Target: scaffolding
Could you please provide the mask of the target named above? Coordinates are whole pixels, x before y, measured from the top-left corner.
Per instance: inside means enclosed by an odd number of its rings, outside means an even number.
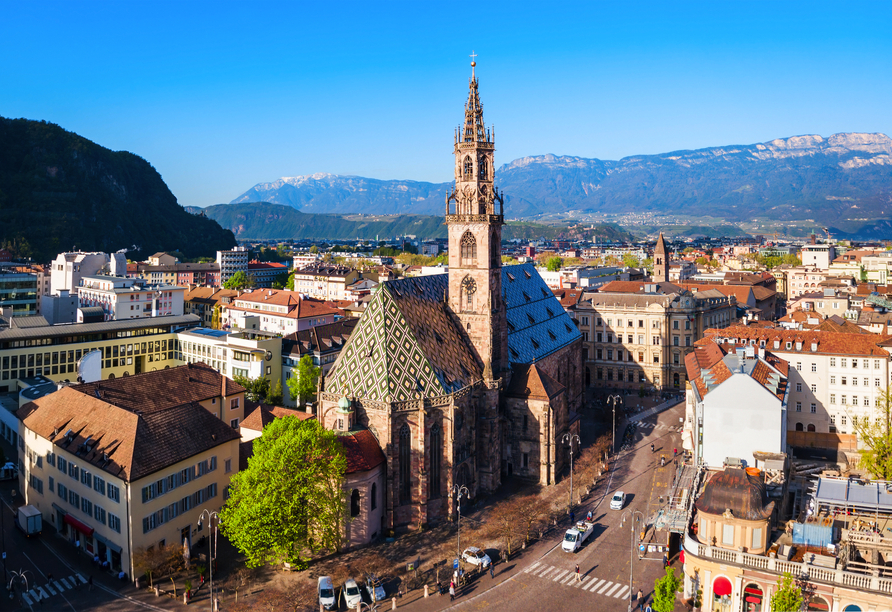
[[[691,509],[697,493],[705,470],[701,467],[685,464],[681,464],[677,473],[666,502],[658,509],[652,521],[655,529],[681,534],[685,532],[691,513]]]

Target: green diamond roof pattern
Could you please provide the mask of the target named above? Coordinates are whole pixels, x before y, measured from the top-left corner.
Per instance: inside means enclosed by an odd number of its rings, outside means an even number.
[[[379,401],[403,401],[419,397],[433,397],[452,393],[482,378],[481,365],[457,328],[444,300],[448,287],[448,274],[403,279],[382,283],[379,287],[326,379],[326,388],[329,392],[347,394]]]

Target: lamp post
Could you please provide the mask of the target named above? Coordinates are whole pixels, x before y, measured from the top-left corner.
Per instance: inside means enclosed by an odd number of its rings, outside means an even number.
[[[26,593],[29,589],[28,580],[25,574],[32,572],[20,569],[18,572],[14,570],[10,572],[10,579],[8,588],[10,592],[9,598],[13,599],[15,594],[15,590],[14,586],[16,581],[21,581],[24,585],[24,590]]]
[[[619,394],[609,395],[606,401],[607,404],[612,404],[613,414],[613,423],[612,438],[613,436],[612,450],[615,454],[616,450],[615,443],[615,427],[616,405],[617,402],[622,403],[622,398]]]
[[[562,442],[569,444],[570,456],[570,486],[569,499],[568,512],[572,510],[573,488],[573,442],[575,438],[577,446],[580,444],[580,437],[576,434],[565,433],[562,438]]]
[[[218,612],[217,603],[214,596],[213,579],[214,549],[214,544],[215,538],[209,533],[209,554],[210,592],[212,607],[212,612]],[[216,528],[219,524],[219,516],[217,512],[204,509],[201,514],[198,523],[199,531],[202,527],[202,523],[206,515],[208,520],[209,531],[213,529],[216,534]],[[217,526],[212,522],[217,518]]]
[[[644,517],[643,512],[637,511],[626,511],[623,515],[620,527],[624,526],[627,516],[630,517],[630,566],[629,589],[629,597],[628,612],[632,611],[633,568],[634,552],[637,548],[634,540],[636,523],[644,523]]]
[[[457,541],[458,557],[461,557],[460,538],[460,517],[461,519],[460,503],[463,496],[469,496],[469,491],[467,486],[455,484],[452,489],[453,492],[456,496],[456,505],[458,514],[457,531]]]

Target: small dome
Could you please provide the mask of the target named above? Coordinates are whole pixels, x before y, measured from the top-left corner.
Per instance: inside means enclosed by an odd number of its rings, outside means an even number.
[[[349,411],[351,405],[351,401],[344,395],[339,401],[338,406],[341,411]]]
[[[768,502],[764,483],[758,475],[748,473],[744,469],[736,468],[725,468],[725,470],[713,476],[707,483],[695,506],[699,512],[716,515],[722,515],[729,509],[735,518],[750,520],[763,520],[770,516],[774,507],[774,502]]]

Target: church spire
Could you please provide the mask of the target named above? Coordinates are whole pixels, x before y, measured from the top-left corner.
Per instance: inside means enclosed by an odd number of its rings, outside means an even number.
[[[669,278],[669,255],[663,234],[660,232],[654,251],[653,263],[654,269],[652,277],[655,282],[668,282]]]

